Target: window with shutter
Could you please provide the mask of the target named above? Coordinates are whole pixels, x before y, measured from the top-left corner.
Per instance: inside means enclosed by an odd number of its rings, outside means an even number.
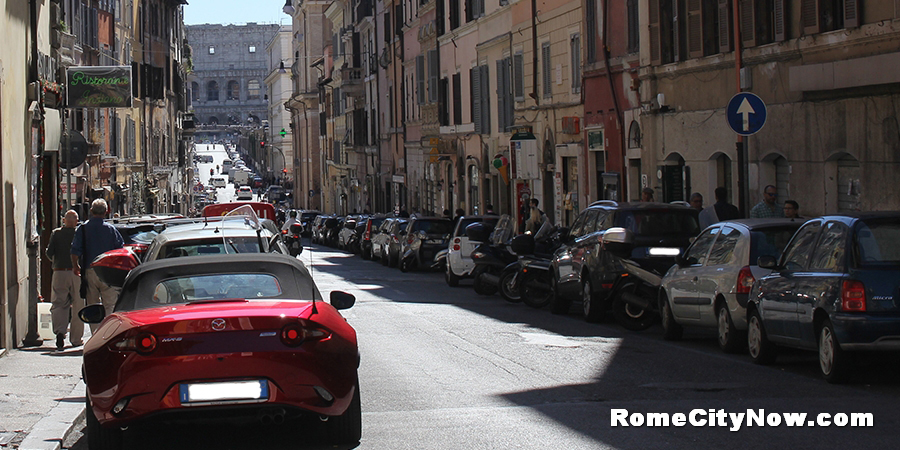
[[[460,7],[459,0],[449,0],[449,11],[450,29],[452,30],[458,28],[460,25]]]
[[[476,134],[477,133],[483,133],[481,126],[482,119],[481,102],[481,98],[480,67],[477,66],[470,69],[470,76],[472,89],[471,90],[472,116]]]
[[[490,133],[491,127],[490,101],[489,76],[489,66],[485,64],[486,65],[479,66],[480,72],[481,91],[480,92],[481,108],[482,112],[481,116],[483,133]]]
[[[455,73],[452,77],[452,81],[453,111],[453,124],[456,125],[462,124],[462,110],[461,106],[462,102],[461,79],[461,73]]]
[[[820,7],[819,0],[801,0],[800,23],[804,35],[815,34],[820,33],[819,16]]]
[[[551,59],[550,42],[546,42],[542,44],[542,75],[543,97],[552,97],[551,71],[552,69],[551,63],[552,63]]]
[[[649,0],[648,6],[649,36],[650,40],[649,45],[651,65],[659,65],[662,63],[661,52],[660,17],[660,0]]]
[[[428,52],[429,78],[428,89],[429,93],[428,97],[430,102],[434,102],[438,101],[438,92],[439,70],[440,68],[438,50],[431,50]]]
[[[580,55],[581,57],[580,48],[580,34],[574,34],[570,39],[571,70],[571,87],[573,93],[581,93],[581,73],[582,69]]]
[[[384,38],[384,42],[390,42],[392,38],[391,25],[392,25],[391,18],[391,11],[385,11],[383,18],[384,23],[383,25],[384,29],[383,34]]]
[[[744,48],[753,47],[757,45],[756,38],[756,12],[753,0],[739,0],[740,15],[741,37],[741,41]]]
[[[524,101],[524,54],[520,52],[514,55],[513,60],[513,68],[514,74],[513,76],[514,92],[515,101],[522,102]]]
[[[702,57],[704,53],[703,45],[704,39],[702,0],[687,0],[687,45],[690,58],[695,58]]]
[[[585,5],[585,27],[586,35],[590,37],[586,41],[586,59],[588,63],[592,63],[596,62],[596,47],[595,40],[598,35],[597,25],[596,0],[586,0]],[[637,0],[629,0],[630,3]]]
[[[417,103],[420,105],[424,105],[426,97],[425,86],[425,63],[424,56],[420,55],[416,57],[416,75],[417,97]]]
[[[515,123],[514,110],[514,106],[512,72],[511,58],[504,58],[504,93],[506,97],[505,104],[505,111],[506,122],[503,129],[504,131],[508,131]]]
[[[731,0],[718,0],[718,17],[719,53],[727,53],[732,51],[731,22],[732,17],[731,12]]]
[[[773,26],[774,32],[774,40],[777,42],[784,42],[787,38],[787,22],[786,17],[788,4],[786,5],[787,0],[774,0],[774,12],[773,16],[774,22]]]
[[[628,33],[627,52],[630,53],[636,53],[639,51],[640,41],[640,23],[638,7],[638,0],[627,0],[626,8]],[[592,47],[591,38],[592,34],[588,34],[589,37],[586,43],[588,48]],[[587,59],[590,63],[591,59]]]
[[[505,103],[507,99],[506,93],[504,91],[505,86],[503,76],[504,72],[503,68],[504,60],[497,60],[496,62],[497,72],[496,70],[497,88],[498,124],[498,132],[503,134],[506,121],[505,115],[506,113]]]
[[[860,0],[844,0],[844,28],[856,28],[861,25],[860,18]]]

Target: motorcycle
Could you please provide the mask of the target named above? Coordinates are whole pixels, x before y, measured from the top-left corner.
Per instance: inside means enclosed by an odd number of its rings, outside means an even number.
[[[632,331],[641,331],[651,327],[657,320],[660,315],[658,300],[662,276],[654,271],[643,267],[636,262],[630,259],[633,245],[633,235],[631,231],[624,228],[611,228],[605,232],[602,239],[604,247],[616,258],[622,269],[622,273],[616,280],[611,292],[613,317],[622,327]]]
[[[303,227],[300,223],[290,225],[289,230],[282,230],[284,242],[290,253],[290,255],[295,257],[301,253],[303,249],[301,239]]]
[[[542,308],[548,305],[552,299],[551,279],[551,263],[553,255],[563,244],[564,239],[568,232],[568,228],[561,228],[553,226],[546,220],[534,236],[526,234],[516,237],[513,241],[513,249],[519,257],[517,262],[510,265],[507,270],[517,270],[518,272],[512,280],[512,289],[518,289],[523,303],[535,308]]]
[[[514,224],[509,215],[502,215],[496,226],[492,228],[488,225],[482,222],[473,223],[466,227],[466,234],[470,239],[479,243],[470,255],[475,265],[472,272],[473,282],[475,292],[480,295],[492,295],[500,289],[500,276],[504,268],[511,263],[517,260],[517,256],[509,249],[509,240],[513,232]]]

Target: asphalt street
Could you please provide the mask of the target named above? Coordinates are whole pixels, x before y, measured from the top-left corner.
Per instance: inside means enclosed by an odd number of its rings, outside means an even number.
[[[896,404],[900,390],[897,359],[865,360],[850,385],[832,386],[819,379],[814,353],[790,352],[771,367],[755,366],[746,355],[721,354],[711,334],[688,333],[684,342],[663,342],[659,327],[640,333],[628,332],[611,323],[589,325],[576,314],[561,316],[504,301],[498,296],[480,297],[472,291],[470,281],[457,288],[447,287],[441,273],[405,273],[335,250],[313,245],[299,256],[312,270],[323,295],[338,289],[356,294],[358,303],[344,314],[358,332],[362,362],[359,370],[363,413],[363,435],[359,449],[632,448],[760,447],[773,448],[894,448],[900,427]],[[131,431],[128,448],[331,448],[317,438],[314,422],[282,427],[191,427]],[[754,412],[768,418],[771,413],[809,413],[809,421],[821,413],[872,413],[873,428],[829,427],[748,426],[730,432],[733,425],[711,426],[710,409],[724,414]],[[611,426],[612,410],[645,413],[682,413],[708,419],[705,426],[633,427]],[[71,448],[87,448],[76,432]]]

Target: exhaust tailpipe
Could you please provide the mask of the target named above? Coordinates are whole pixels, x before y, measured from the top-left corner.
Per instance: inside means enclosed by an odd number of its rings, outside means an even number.
[[[635,307],[643,309],[643,310],[652,311],[651,302],[643,297],[637,295],[629,292],[625,292],[621,294],[623,300],[628,304]]]

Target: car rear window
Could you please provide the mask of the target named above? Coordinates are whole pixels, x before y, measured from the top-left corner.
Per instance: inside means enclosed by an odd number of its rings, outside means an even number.
[[[900,218],[891,218],[889,219],[872,219],[864,221],[857,229],[855,239],[858,261],[861,266],[869,266],[895,265],[900,264]]]
[[[759,257],[764,256],[772,256],[779,260],[784,249],[790,241],[792,237],[799,227],[799,226],[778,227],[759,229],[751,231],[750,264],[755,265]]]
[[[156,285],[153,296],[149,298],[137,298],[136,310],[172,304],[179,304],[209,300],[240,298],[250,300],[278,297],[282,294],[282,288],[276,277],[269,274],[245,273],[220,274],[189,276],[166,279]]]
[[[449,221],[416,220],[413,232],[421,232],[423,231],[428,234],[448,234],[452,232],[452,227],[453,223]]]
[[[620,211],[616,220],[616,225],[630,229],[636,235],[680,235],[697,236],[701,231],[696,213],[689,210],[640,210],[638,211]]]
[[[158,259],[170,258],[188,256],[197,256],[223,254],[248,253],[260,253],[259,240],[255,237],[230,237],[224,239],[220,238],[212,239],[177,242],[170,243],[160,250]]]

